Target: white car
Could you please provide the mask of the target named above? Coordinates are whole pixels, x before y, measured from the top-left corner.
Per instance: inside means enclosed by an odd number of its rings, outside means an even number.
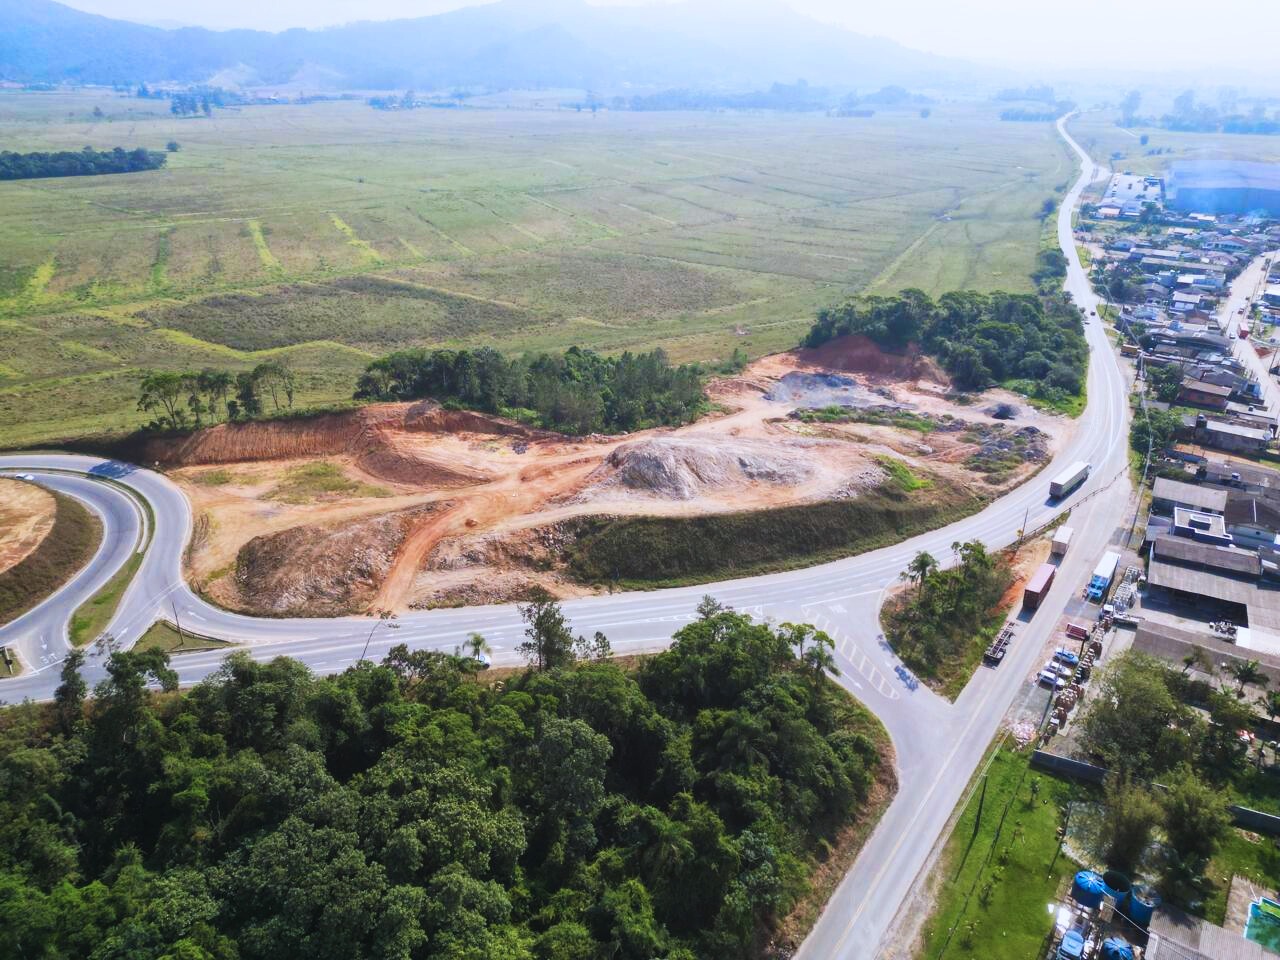
[[[29,482],[35,482],[35,476],[29,473],[17,474],[17,479]]]

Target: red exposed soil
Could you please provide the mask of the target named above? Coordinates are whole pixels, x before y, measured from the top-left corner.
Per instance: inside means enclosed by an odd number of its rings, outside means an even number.
[[[852,335],[835,339],[818,348],[796,350],[795,354],[801,362],[824,369],[857,373],[897,380],[925,380],[950,388],[950,379],[937,363],[920,352],[918,346],[911,344],[903,354],[887,353],[865,336]]]
[[[517,423],[474,412],[445,410],[435,403],[425,402],[376,404],[356,410],[282,421],[221,424],[178,438],[155,438],[147,443],[141,460],[173,468],[213,464],[228,464],[339,455],[355,456],[357,466],[371,476],[397,483],[439,486],[468,485],[490,479],[486,473],[459,468],[416,451],[399,440],[407,434],[441,434],[472,433],[540,439],[557,435],[527,428]]]
[[[404,544],[413,537],[416,524],[419,530],[430,526],[435,506],[430,505],[349,521],[293,528],[252,539],[239,552],[235,580],[241,606],[261,615],[340,615],[364,608],[389,575]],[[299,567],[307,571],[305,578],[297,575]]]
[[[0,479],[0,573],[15,566],[37,548],[53,527],[56,509],[54,497],[44,489],[33,484],[15,480]]]

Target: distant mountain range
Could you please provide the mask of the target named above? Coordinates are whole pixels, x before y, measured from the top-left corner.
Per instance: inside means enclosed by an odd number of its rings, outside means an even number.
[[[234,75],[245,85],[285,84],[297,77],[322,77],[327,86],[363,89],[395,89],[579,87],[607,91],[693,87],[745,88],[802,77],[813,83],[855,88],[892,83],[920,87],[973,78],[978,69],[965,63],[915,51],[888,40],[860,35],[802,16],[780,2],[743,10],[729,0],[630,7],[597,7],[578,0],[506,0],[422,18],[352,24],[320,30],[295,29],[277,33],[247,30],[165,29],[84,13],[50,0],[3,0],[0,4],[0,78],[12,81],[103,83],[207,82],[219,74]]]

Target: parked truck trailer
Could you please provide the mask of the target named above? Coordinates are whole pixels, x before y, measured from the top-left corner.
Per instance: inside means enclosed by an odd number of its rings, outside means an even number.
[[[1035,572],[1024,588],[1024,607],[1030,610],[1036,610],[1051,587],[1057,568],[1051,563],[1044,563]]]
[[[1088,477],[1091,467],[1089,463],[1082,461],[1078,461],[1070,466],[1051,481],[1050,486],[1050,496],[1054,499],[1060,499],[1068,494],[1080,485]]]
[[[1051,552],[1052,556],[1061,557],[1065,555],[1069,547],[1073,533],[1073,529],[1063,524],[1055,531],[1052,539]]]

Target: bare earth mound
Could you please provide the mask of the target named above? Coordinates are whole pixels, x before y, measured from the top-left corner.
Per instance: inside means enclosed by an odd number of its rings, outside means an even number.
[[[141,460],[171,467],[240,463],[339,455],[354,456],[358,466],[370,475],[393,482],[428,485],[464,485],[490,479],[485,476],[415,452],[412,447],[395,441],[409,434],[445,434],[468,433],[535,438],[549,436],[513,422],[473,412],[444,410],[437,403],[423,402],[374,404],[360,409],[291,420],[220,424],[179,438],[158,437],[147,443]]]
[[[811,479],[816,471],[812,460],[796,453],[779,451],[775,445],[762,442],[686,440],[668,436],[624,444],[614,449],[595,475],[601,488],[620,487],[669,499],[690,500],[706,492],[757,482],[783,486],[799,485]]]
[[[235,581],[243,608],[262,615],[335,616],[359,611],[374,597],[392,567],[394,559],[418,521],[435,508],[426,506],[341,523],[298,527],[252,539],[242,547],[236,561]]]
[[[0,572],[7,570],[21,561],[37,548],[53,527],[57,503],[52,495],[38,486],[27,482],[0,478]]]

